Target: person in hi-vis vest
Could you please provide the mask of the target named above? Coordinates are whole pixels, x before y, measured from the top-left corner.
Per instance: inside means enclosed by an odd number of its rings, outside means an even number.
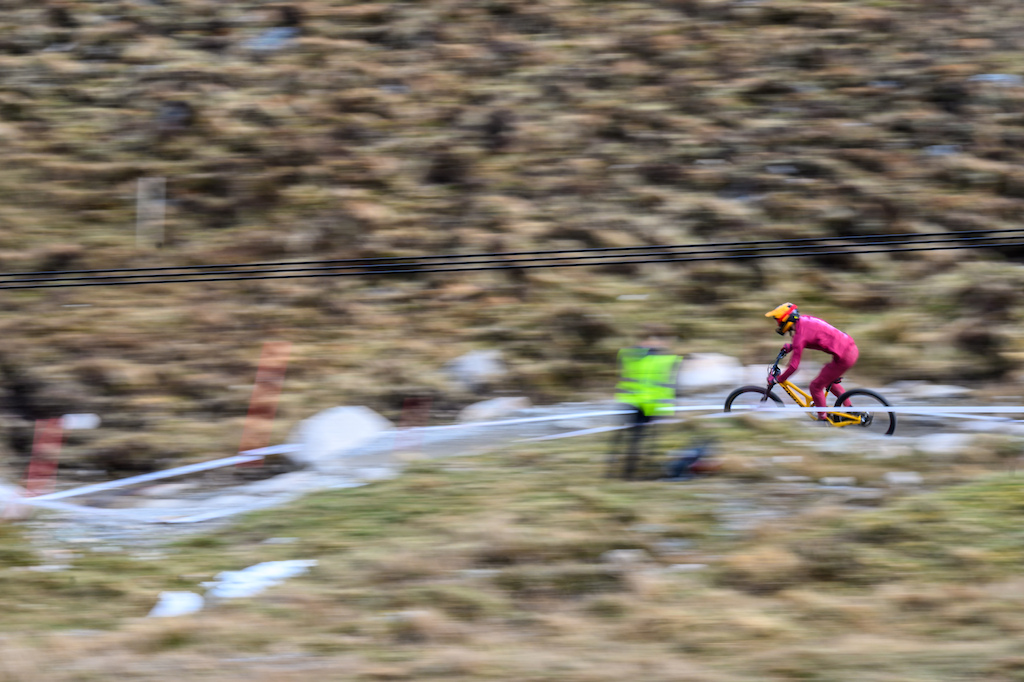
[[[644,329],[643,340],[640,344],[622,349],[617,356],[621,374],[614,400],[632,411],[626,417],[630,426],[626,431],[627,449],[622,477],[628,479],[633,478],[644,453],[642,449],[650,422],[656,417],[673,415],[680,357],[668,351],[671,335],[663,325],[647,325]],[[615,451],[622,443],[623,438],[616,438],[613,442],[613,464]],[[615,475],[610,467],[609,475]]]

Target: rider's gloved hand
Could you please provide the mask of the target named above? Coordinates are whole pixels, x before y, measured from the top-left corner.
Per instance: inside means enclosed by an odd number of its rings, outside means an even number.
[[[782,346],[782,351],[787,354],[791,352],[792,352],[793,346],[791,343],[787,343]]]

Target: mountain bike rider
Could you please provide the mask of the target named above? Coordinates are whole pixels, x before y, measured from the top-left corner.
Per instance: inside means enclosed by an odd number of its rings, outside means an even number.
[[[793,342],[785,344],[782,349],[791,355],[786,369],[777,377],[769,376],[769,383],[785,381],[797,371],[805,348],[822,351],[831,355],[833,360],[824,366],[816,378],[810,383],[809,390],[815,406],[826,407],[825,389],[831,385],[831,390],[837,397],[844,392],[839,384],[844,373],[854,366],[859,356],[859,351],[852,337],[816,317],[800,314],[797,306],[787,301],[764,315],[777,321],[777,334],[784,335],[789,331]],[[827,413],[818,412],[819,420],[828,420]]]

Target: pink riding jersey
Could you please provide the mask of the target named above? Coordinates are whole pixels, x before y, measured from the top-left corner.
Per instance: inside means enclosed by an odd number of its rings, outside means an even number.
[[[791,356],[787,367],[778,378],[779,382],[785,381],[797,371],[805,348],[826,352],[833,356],[832,361],[823,367],[816,379],[811,382],[809,387],[815,406],[825,406],[825,389],[839,378],[855,364],[859,356],[859,352],[853,338],[820,319],[809,315],[801,315],[794,328]]]

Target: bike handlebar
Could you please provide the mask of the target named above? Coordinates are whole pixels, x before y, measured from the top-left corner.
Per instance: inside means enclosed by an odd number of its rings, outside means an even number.
[[[773,378],[778,377],[781,373],[779,366],[780,361],[791,351],[785,349],[781,349],[777,357],[774,362],[771,366],[769,370],[769,376]],[[768,382],[772,384],[772,381]]]

